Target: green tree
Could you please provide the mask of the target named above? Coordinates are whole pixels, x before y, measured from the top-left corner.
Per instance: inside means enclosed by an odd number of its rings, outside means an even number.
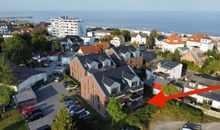
[[[106,109],[109,114],[115,122],[118,122],[126,117],[126,115],[122,110],[119,100],[115,98],[110,98],[109,102],[107,106],[107,109]]]
[[[153,38],[157,38],[158,36],[157,30],[152,30],[150,34],[150,37]]]
[[[123,35],[125,39],[125,41],[130,41],[131,37],[130,35],[130,31],[126,30],[122,30],[121,33],[121,35]]]
[[[148,48],[152,48],[154,45],[154,39],[152,37],[148,37],[146,43]]]
[[[172,60],[176,61],[180,61],[181,56],[178,49],[176,49],[173,54],[172,56]]]
[[[52,42],[52,48],[51,46],[52,50],[53,51],[60,51],[61,50],[61,46],[59,41],[57,40],[56,40]]]
[[[51,125],[52,130],[76,130],[75,123],[71,117],[70,116],[66,107],[64,108],[62,108],[58,113],[56,117],[54,123],[53,121],[52,127]]]
[[[42,52],[46,51],[47,47],[47,40],[45,35],[33,35],[32,38],[32,43],[34,47],[34,50],[37,51]]]
[[[12,83],[13,79],[12,70],[10,65],[6,59],[3,55],[0,55],[0,73],[1,71],[0,75],[1,79],[0,77],[0,83],[2,83],[4,85],[8,85]]]
[[[12,61],[18,64],[22,64],[26,63],[31,59],[32,49],[31,49],[29,44],[19,35],[16,35],[10,38],[7,38],[3,44],[3,50],[2,48],[4,55],[5,53],[6,57]]]
[[[115,29],[112,31],[112,35],[121,35],[121,31],[119,29]]]
[[[49,34],[47,28],[43,26],[38,26],[34,28],[32,35],[43,35],[48,36]]]

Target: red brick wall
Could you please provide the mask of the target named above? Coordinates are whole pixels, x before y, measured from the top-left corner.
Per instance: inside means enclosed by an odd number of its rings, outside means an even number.
[[[141,56],[137,57],[131,58],[126,61],[126,63],[132,67],[132,68],[136,67],[134,68],[141,68],[143,65],[143,56]]]
[[[81,96],[85,99],[99,112],[104,116],[105,116],[106,104],[107,98],[100,89],[93,77],[90,75],[85,77],[80,80],[81,86]]]
[[[84,67],[83,69],[83,66],[80,65],[79,61],[75,58],[71,61],[70,66],[70,75],[76,79],[77,80],[79,80],[87,75],[86,74]]]

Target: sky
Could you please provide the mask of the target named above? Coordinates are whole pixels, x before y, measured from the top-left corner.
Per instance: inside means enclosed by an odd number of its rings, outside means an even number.
[[[0,12],[26,11],[83,11],[81,10],[90,11],[96,11],[100,10],[107,11],[206,11],[220,11],[220,0],[0,0],[1,5]]]

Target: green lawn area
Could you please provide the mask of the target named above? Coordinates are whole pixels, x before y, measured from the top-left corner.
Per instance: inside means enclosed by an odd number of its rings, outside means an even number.
[[[16,110],[12,110],[17,112],[14,113],[16,114],[12,114],[14,115],[3,119],[0,119],[0,129],[3,130],[27,130],[27,128],[25,124],[25,121],[23,120],[23,116],[19,114],[20,113]]]
[[[69,75],[64,74],[63,77],[63,81],[72,81],[76,84],[80,86],[80,83],[75,79]]]
[[[191,62],[187,61],[182,61],[182,63],[186,65],[188,70],[195,72],[199,72],[200,68],[200,67]]]

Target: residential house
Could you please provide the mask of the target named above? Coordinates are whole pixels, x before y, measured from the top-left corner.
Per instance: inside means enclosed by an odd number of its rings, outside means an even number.
[[[156,48],[161,48],[159,49],[163,48],[164,42],[163,41],[167,38],[165,36],[161,36],[159,37],[154,39]]]
[[[174,34],[171,35],[167,37],[167,38],[163,40],[163,44],[162,51],[164,52],[167,51],[171,51],[169,52],[174,53],[175,50],[181,47],[184,47],[184,43],[181,38]]]
[[[112,31],[111,30],[101,29],[92,29],[87,31],[87,36],[90,37],[94,37],[98,39],[100,39],[106,36],[112,35],[111,34]]]
[[[127,65],[116,68],[112,68],[105,71],[101,71],[93,73],[94,72],[92,72],[84,78],[80,79],[81,87],[81,96],[89,102],[99,113],[105,117],[107,114],[106,109],[108,101],[110,97],[114,97],[120,100],[123,104],[128,105],[136,105],[140,104],[143,98],[143,83],[140,79],[131,68]]]
[[[185,78],[186,83],[185,84],[183,91],[184,92],[186,92],[195,90],[210,87],[208,86],[220,85],[220,80],[216,78],[212,77],[204,77],[200,76],[192,75],[190,76]],[[203,93],[198,94],[190,95],[188,99],[189,99],[190,97],[191,101],[203,104],[206,104],[210,106],[215,109],[220,109],[220,90],[213,90],[215,91],[211,91]]]
[[[210,37],[206,34],[195,34],[193,35],[187,39],[186,44],[187,47],[191,49],[193,47],[199,47],[203,52],[207,52],[209,50],[213,50],[214,44],[214,43]]]
[[[10,35],[12,30],[11,26],[5,24],[1,24],[0,27],[0,35],[4,35],[2,36],[6,35]]]
[[[61,41],[61,48],[62,52],[77,52],[79,49],[84,43],[83,38],[82,40],[79,36],[75,35],[68,35],[64,37]]]
[[[110,55],[117,65],[118,66],[120,66],[124,64],[128,64],[129,65],[133,68],[141,68],[143,65],[143,57],[142,53],[138,49],[133,46],[128,46],[120,45],[122,46],[110,48],[105,51],[107,52],[109,56]]]
[[[125,41],[125,40],[124,36],[120,35],[112,35],[110,36],[111,38],[110,43],[116,47],[121,46],[119,45],[124,45]]]
[[[91,53],[99,53],[104,51],[111,46],[110,45],[108,42],[97,42],[99,43],[95,43],[91,45],[87,45],[83,46],[79,49],[78,54],[85,55],[87,55]]]
[[[148,34],[141,32],[137,33],[131,33],[131,43],[136,43],[140,45],[142,44],[146,44],[146,41],[148,37]]]
[[[156,67],[149,70],[146,70],[147,84],[152,85],[153,82],[158,78],[164,79],[168,81],[171,81],[179,79],[182,77],[182,71],[183,65],[180,63],[176,61],[171,61],[163,60],[158,62]]]
[[[179,53],[181,56],[186,54],[187,52],[188,54],[189,49],[186,47],[181,47],[179,48],[178,49]]]
[[[193,62],[191,63],[195,64],[199,66],[202,66],[205,60],[204,54],[203,51],[197,48],[192,48],[191,50],[187,50],[189,51],[181,57],[182,62],[183,60]]]
[[[73,35],[84,36],[86,35],[86,30],[84,24],[82,20],[77,18],[69,18],[66,16],[60,16],[62,17],[52,19],[50,20],[51,24],[52,25],[48,26],[48,31],[52,36],[59,37],[65,37],[69,35]]]
[[[111,67],[115,67],[115,63],[114,62],[105,52],[100,52],[102,53],[91,53],[87,55],[79,55],[74,57],[72,61],[71,59],[70,66],[70,75],[76,79],[79,80],[89,74],[87,73],[91,71],[103,70],[107,69]]]
[[[79,37],[84,41],[84,45],[91,45],[96,42],[94,41],[97,40],[93,37],[90,37],[83,36]]]

